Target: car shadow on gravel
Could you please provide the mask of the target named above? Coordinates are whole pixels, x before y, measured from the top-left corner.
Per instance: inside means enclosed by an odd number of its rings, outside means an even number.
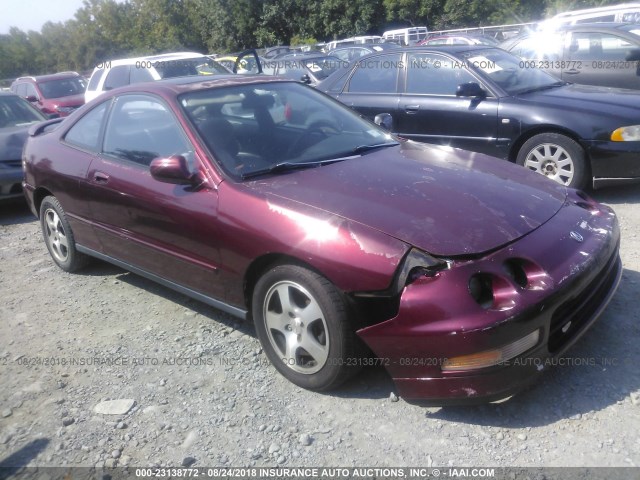
[[[457,407],[427,408],[427,418],[479,425],[512,428],[536,427],[552,424],[561,420],[577,421],[583,418],[597,418],[599,412],[614,405],[627,405],[634,410],[640,408],[638,397],[631,399],[631,393],[640,392],[640,353],[637,348],[636,340],[639,332],[640,314],[628,306],[635,300],[640,282],[640,272],[625,269],[618,291],[602,316],[584,336],[557,362],[546,371],[535,384],[505,402],[468,407]]]
[[[39,438],[29,442],[20,449],[3,459],[0,459],[0,478],[9,478],[10,476],[18,474],[22,468],[28,465],[32,460],[36,459],[41,452],[44,451],[50,442],[50,440],[45,438]]]
[[[550,424],[562,419],[573,418],[601,410],[628,398],[630,393],[640,389],[640,370],[634,367],[640,364],[640,353],[632,343],[632,339],[637,338],[640,312],[635,311],[635,318],[625,317],[624,313],[631,311],[624,302],[628,303],[635,299],[640,281],[640,273],[624,268],[623,277],[616,295],[601,318],[596,323],[565,355],[564,365],[556,365],[548,369],[536,384],[505,402],[476,406],[454,407],[444,407],[434,412],[429,408],[428,417],[456,422],[509,427],[524,427]],[[111,276],[120,281],[168,300],[207,318],[223,326],[257,338],[252,323],[242,321],[222,311],[181,294],[145,278],[107,263],[97,261],[94,265],[83,270],[79,274],[95,276]],[[382,366],[368,366],[340,388],[318,394],[347,399],[377,399],[388,398],[396,390],[392,380]],[[421,408],[419,402],[413,402],[417,408]]]
[[[15,225],[36,222],[37,220],[31,212],[24,199],[19,198],[17,199],[7,200],[0,202],[0,226]]]
[[[146,278],[123,269],[119,267],[103,261],[96,260],[92,265],[75,274],[94,276],[114,276],[116,280],[120,281],[138,289],[142,289],[152,294],[163,298],[230,328],[236,329],[248,334],[255,336],[252,326],[222,311],[197,300],[191,298]]]
[[[373,400],[378,399],[388,398],[391,392],[395,392],[396,389],[392,379],[383,367],[379,366],[366,366],[351,379],[338,388],[327,392],[317,392],[317,394],[346,399],[369,399]]]
[[[233,329],[250,336],[257,338],[253,323],[238,319],[222,311],[163,286],[149,279],[127,271],[106,262],[96,260],[88,267],[74,274],[77,275],[113,277],[114,279],[168,300],[211,320],[221,326]],[[392,379],[382,367],[366,366],[352,379],[339,388],[328,392],[321,392],[317,394],[342,398],[363,399],[379,399],[388,397],[395,389]],[[274,369],[273,375],[277,374]]]

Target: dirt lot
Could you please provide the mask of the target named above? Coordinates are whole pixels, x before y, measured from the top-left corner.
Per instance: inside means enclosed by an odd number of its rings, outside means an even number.
[[[285,380],[267,363],[251,325],[241,325],[225,314],[117,268],[99,262],[79,274],[66,274],[53,265],[42,240],[38,224],[22,204],[0,206],[0,461],[40,466],[95,465],[177,466],[192,463],[201,466],[640,466],[640,314],[637,306],[640,278],[640,186],[597,191],[593,196],[614,207],[621,221],[624,274],[618,293],[596,326],[570,351],[570,361],[547,372],[539,384],[506,402],[470,408],[425,408],[389,398],[395,387],[381,368],[368,368],[341,390],[324,395],[301,390]],[[134,399],[136,405],[125,415],[105,415],[94,412],[95,405],[106,399]]]

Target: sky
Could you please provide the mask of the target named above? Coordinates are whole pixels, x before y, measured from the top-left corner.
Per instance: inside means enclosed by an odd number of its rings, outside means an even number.
[[[75,13],[83,4],[83,0],[0,0],[0,34],[4,34],[8,33],[11,26],[15,26],[24,31],[32,30],[39,31],[46,21],[58,22],[67,20],[73,18]]]

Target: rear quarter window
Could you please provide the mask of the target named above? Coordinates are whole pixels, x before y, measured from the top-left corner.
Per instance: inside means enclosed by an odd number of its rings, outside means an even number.
[[[65,141],[70,144],[88,150],[98,152],[100,148],[98,144],[102,125],[109,101],[107,101],[96,107],[77,122],[67,133],[65,137]]]

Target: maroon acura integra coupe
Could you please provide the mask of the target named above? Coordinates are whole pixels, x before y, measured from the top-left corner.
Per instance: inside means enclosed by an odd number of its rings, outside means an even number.
[[[32,210],[40,219],[46,244],[56,264],[68,272],[83,267],[90,256],[106,260],[239,317],[252,319],[266,355],[281,374],[299,386],[320,391],[336,387],[364,364],[384,365],[404,398],[457,403],[503,399],[532,381],[548,364],[547,360],[563,353],[596,319],[613,295],[621,274],[618,225],[614,213],[579,191],[564,187],[518,166],[478,154],[397,139],[325,95],[294,81],[245,76],[210,80],[182,79],[132,86],[105,94],[64,120],[54,120],[33,126],[24,153],[25,191]]]

